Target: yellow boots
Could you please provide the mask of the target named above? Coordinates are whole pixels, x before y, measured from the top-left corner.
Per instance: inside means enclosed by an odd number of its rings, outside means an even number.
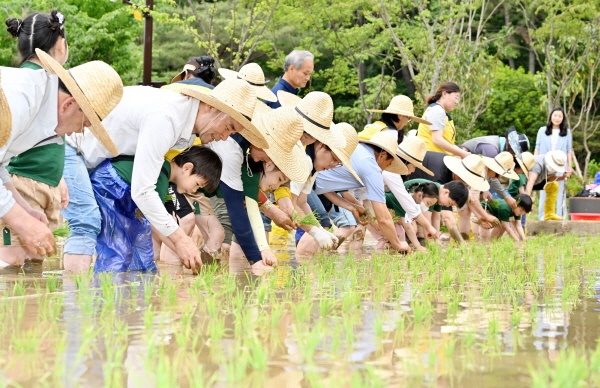
[[[546,195],[544,206],[544,220],[562,220],[563,218],[556,215],[556,203],[559,190],[559,183],[555,181],[553,182],[548,182],[544,187]]]

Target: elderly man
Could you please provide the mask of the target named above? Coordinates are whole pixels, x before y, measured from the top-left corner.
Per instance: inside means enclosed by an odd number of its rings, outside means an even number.
[[[61,136],[82,131],[84,126],[89,127],[99,143],[112,152],[118,151],[100,121],[111,112],[121,99],[123,88],[119,75],[108,65],[99,61],[90,62],[73,68],[68,72],[45,52],[36,49],[37,55],[46,71],[40,70],[0,68],[0,157],[2,161],[0,176],[4,184],[0,186],[0,216],[2,220],[4,243],[1,251],[2,264],[21,265],[27,253],[42,256],[53,254],[55,250],[54,238],[48,227],[45,215],[32,209],[15,189],[5,168],[11,158],[41,143],[53,140],[62,141]],[[18,236],[18,241],[11,241],[11,232]]]
[[[280,79],[276,85],[272,89],[272,91],[276,96],[278,91],[282,90],[292,94],[297,95],[300,88],[305,88],[314,70],[314,55],[308,51],[300,50],[294,50],[285,58],[284,69],[284,74]],[[278,101],[266,103],[273,109],[280,107],[281,105]]]

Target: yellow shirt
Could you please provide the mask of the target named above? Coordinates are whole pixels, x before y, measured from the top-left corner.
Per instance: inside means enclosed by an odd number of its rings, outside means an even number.
[[[381,121],[377,121],[373,123],[366,125],[362,131],[358,133],[358,136],[359,140],[368,141],[372,138],[373,135],[382,131],[382,130],[389,129],[387,125]]]
[[[433,143],[432,135],[432,131],[429,127],[429,125],[420,123],[418,129],[417,136],[424,140],[426,144],[428,151],[431,151],[445,153],[449,155],[453,155],[452,153],[444,150]],[[447,114],[445,126],[443,130],[442,137],[449,143],[453,145],[455,144],[456,132],[453,121]],[[427,116],[427,111],[432,107],[428,107],[425,112],[423,117],[426,118]]]

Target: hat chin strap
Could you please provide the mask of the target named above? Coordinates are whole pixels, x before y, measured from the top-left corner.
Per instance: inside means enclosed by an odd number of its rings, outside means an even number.
[[[476,173],[467,167],[464,163],[465,162],[461,160],[461,163],[464,168],[469,172],[472,174],[485,180],[485,178],[481,175]]]
[[[504,174],[506,174],[510,173],[510,170],[505,169],[504,166],[502,166],[494,157],[493,159],[504,172]]]

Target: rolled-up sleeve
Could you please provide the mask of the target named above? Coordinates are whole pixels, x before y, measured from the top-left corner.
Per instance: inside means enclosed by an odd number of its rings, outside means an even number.
[[[164,160],[164,156],[177,138],[173,125],[164,115],[152,115],[144,120],[139,136],[132,174],[131,189],[132,198],[140,210],[150,223],[154,227],[163,235],[169,237],[178,227],[176,221],[167,211],[156,190],[156,185]]]

